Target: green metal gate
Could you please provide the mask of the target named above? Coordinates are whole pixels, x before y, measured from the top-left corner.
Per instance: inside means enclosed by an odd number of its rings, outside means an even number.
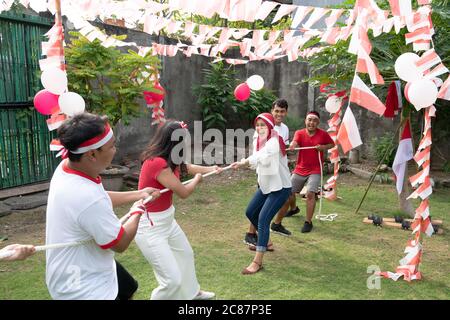
[[[41,89],[39,77],[39,66],[38,62],[41,57],[41,43],[44,39],[43,35],[51,28],[53,21],[45,18],[21,14],[4,13],[0,15],[0,178],[0,189],[14,187],[49,180],[59,161],[49,152],[49,144],[55,133],[48,130],[46,123],[46,117],[38,113],[34,110],[32,101],[35,93]]]

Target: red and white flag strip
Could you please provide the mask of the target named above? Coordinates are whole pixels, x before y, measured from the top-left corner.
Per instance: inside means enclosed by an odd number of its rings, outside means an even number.
[[[384,114],[386,108],[382,102],[378,98],[366,85],[360,78],[356,73],[352,84],[350,96],[350,102],[353,102],[367,109],[380,115]]]
[[[449,70],[444,66],[445,65],[441,63],[425,75],[425,78],[429,79],[433,79],[441,75],[449,72]]]
[[[68,117],[64,114],[60,114],[57,112],[53,114],[52,115],[49,119],[46,120],[46,121],[49,131],[55,130],[55,129],[59,128],[62,124],[67,118]]]
[[[412,9],[411,0],[389,0],[389,2],[391,9],[392,15],[397,16],[410,16],[412,13]]]
[[[417,218],[421,217],[419,218],[425,219],[429,217],[429,201],[430,200],[426,199],[422,201],[419,207],[415,210],[416,216]]]
[[[431,146],[429,146],[422,150],[418,149],[417,150],[415,156],[414,154],[414,159],[416,163],[420,166],[426,161],[429,161],[430,159],[430,154]]]
[[[337,180],[339,171],[340,161],[337,136],[340,128],[341,120],[341,106],[338,110],[328,122],[329,127],[328,132],[335,143],[334,147],[328,150],[330,162],[334,164],[334,171],[333,175],[329,178],[324,186],[323,193],[324,198],[331,201],[337,199]],[[340,106],[344,103],[345,99],[343,99]]]
[[[424,182],[409,196],[408,195],[407,199],[412,199],[410,198],[416,199],[420,197],[423,200],[429,197],[432,193],[432,188],[429,176],[424,178]]]
[[[346,153],[352,149],[357,147],[362,144],[356,120],[351,109],[350,105],[349,105],[344,115],[340,128],[338,132],[337,139],[342,148],[344,153]]]
[[[448,76],[446,80],[441,87],[438,93],[438,98],[450,101],[450,76]]]
[[[360,73],[368,73],[372,84],[384,84],[384,80],[382,76],[381,76],[377,67],[373,61],[363,47],[360,47],[358,51],[357,63],[356,67],[356,71]]]
[[[427,51],[415,62],[415,64],[418,68],[420,71],[424,72],[437,64],[441,63],[441,59],[440,58],[437,54],[434,49],[431,49]]]
[[[409,178],[409,180],[411,184],[413,187],[417,187],[419,184],[424,183],[425,179],[425,178],[429,176],[430,168],[430,160],[425,160],[422,166],[422,170],[421,170],[417,173]]]

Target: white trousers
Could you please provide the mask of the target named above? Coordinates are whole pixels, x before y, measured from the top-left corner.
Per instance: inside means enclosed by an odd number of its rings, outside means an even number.
[[[198,294],[200,287],[196,276],[193,251],[186,236],[174,218],[175,209],[172,205],[169,209],[160,212],[148,214],[149,220],[146,214],[142,215],[139,225],[135,240],[139,248],[144,256],[152,266],[156,278],[158,282],[159,286],[152,291],[151,300],[189,300],[194,298]]]

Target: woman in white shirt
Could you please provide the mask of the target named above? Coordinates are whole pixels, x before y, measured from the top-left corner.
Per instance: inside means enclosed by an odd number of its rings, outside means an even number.
[[[287,164],[287,159],[284,141],[282,140],[274,129],[274,117],[269,113],[262,113],[255,118],[255,128],[258,135],[253,147],[253,154],[247,158],[232,164],[233,169],[241,166],[248,165],[256,169],[259,187],[249,204],[246,211],[246,215],[252,224],[257,227],[258,233],[258,237],[255,256],[250,265],[242,270],[242,274],[253,274],[262,269],[262,262],[264,254],[268,246],[270,232],[269,227],[272,219],[288,198],[291,192],[291,186],[290,173]]]

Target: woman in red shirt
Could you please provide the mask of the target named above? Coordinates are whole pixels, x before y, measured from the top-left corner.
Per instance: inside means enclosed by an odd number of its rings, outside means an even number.
[[[214,166],[207,167],[183,163],[182,139],[188,132],[180,122],[174,121],[167,121],[163,126],[159,127],[153,138],[143,153],[141,159],[143,163],[139,179],[139,190],[150,186],[160,189],[167,188],[171,191],[161,194],[159,198],[146,204],[147,214],[142,215],[135,241],[143,254],[152,266],[159,286],[153,290],[151,296],[151,300],[211,299],[215,297],[214,293],[200,290],[196,276],[193,251],[185,234],[177,223],[174,217],[175,209],[172,203],[173,192],[183,199],[188,197],[195,189],[197,184],[201,182],[203,174],[213,171],[221,171],[220,167]],[[180,169],[196,176],[191,183],[184,185],[180,182]],[[176,135],[179,139],[173,139]]]

